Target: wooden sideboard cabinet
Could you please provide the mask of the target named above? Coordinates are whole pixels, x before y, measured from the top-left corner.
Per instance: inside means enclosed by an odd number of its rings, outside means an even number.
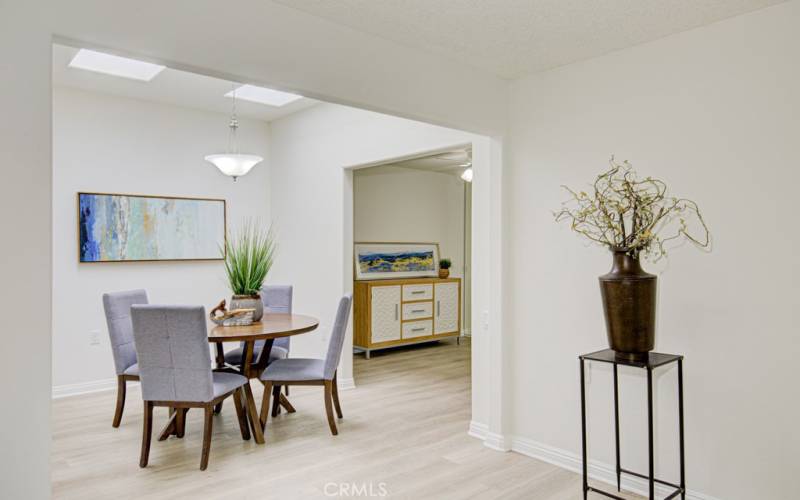
[[[354,281],[354,347],[365,352],[366,358],[370,359],[370,351],[389,347],[436,340],[448,337],[459,337],[461,328],[461,278],[417,278],[409,279],[365,281]]]

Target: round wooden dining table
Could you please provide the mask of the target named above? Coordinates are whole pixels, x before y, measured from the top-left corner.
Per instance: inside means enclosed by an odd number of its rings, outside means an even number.
[[[226,365],[224,359],[223,342],[244,342],[244,347],[241,366],[236,371],[249,379],[258,377],[267,366],[274,339],[302,334],[315,330],[319,325],[318,319],[310,316],[295,314],[265,313],[260,321],[246,326],[225,326],[215,325],[211,328],[208,338],[209,342],[216,344],[218,370],[235,370],[230,365]],[[249,382],[243,386],[246,398],[244,415],[238,415],[240,419],[245,418],[248,422],[256,443],[264,444],[263,430],[260,424],[258,412]],[[266,341],[257,360],[253,358],[255,341]],[[284,395],[280,395],[285,404],[290,406]]]

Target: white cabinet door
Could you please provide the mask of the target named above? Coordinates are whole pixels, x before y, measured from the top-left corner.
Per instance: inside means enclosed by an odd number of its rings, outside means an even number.
[[[440,334],[457,332],[459,324],[459,282],[447,282],[445,283],[437,283],[435,286],[434,299],[435,297],[434,312],[434,334]]]
[[[371,287],[371,339],[373,343],[383,342],[393,340],[399,340],[401,337],[400,302],[401,304],[401,287],[399,286],[375,286]]]

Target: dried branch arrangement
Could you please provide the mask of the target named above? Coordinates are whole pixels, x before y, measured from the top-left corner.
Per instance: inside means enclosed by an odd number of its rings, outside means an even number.
[[[570,221],[571,229],[592,241],[605,246],[614,251],[623,251],[637,259],[641,256],[657,261],[667,255],[666,243],[686,240],[702,248],[710,248],[710,233],[696,203],[691,200],[667,196],[667,186],[663,181],[651,178],[639,179],[629,162],[617,163],[612,156],[610,163],[610,169],[596,177],[591,194],[562,186],[571,196],[554,215],[557,222]]]

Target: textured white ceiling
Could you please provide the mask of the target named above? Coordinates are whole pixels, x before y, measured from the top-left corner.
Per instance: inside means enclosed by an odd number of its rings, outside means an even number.
[[[589,58],[775,4],[785,0],[334,0],[272,0],[278,3],[375,35],[406,45],[434,52],[506,78],[512,78]]]
[[[69,62],[79,49],[54,43],[53,50],[53,84],[96,92],[222,113],[231,113],[231,99],[223,96],[236,85],[225,80],[169,68],[165,69],[149,82],[137,81],[68,67]],[[237,99],[237,115],[267,121],[274,120],[312,106],[320,101],[304,98],[280,107],[274,107]]]

